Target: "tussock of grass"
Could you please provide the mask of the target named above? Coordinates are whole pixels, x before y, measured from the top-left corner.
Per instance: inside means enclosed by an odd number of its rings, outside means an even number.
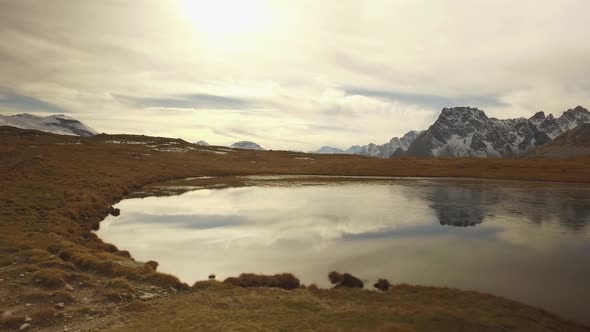
[[[42,269],[38,271],[33,275],[33,279],[35,283],[43,287],[52,289],[64,287],[67,279],[72,275],[62,270],[51,268],[46,269]]]
[[[295,289],[300,287],[300,281],[292,274],[286,273],[271,275],[262,275],[250,273],[244,273],[236,277],[230,277],[224,280],[223,283],[241,287],[262,287],[281,288],[289,290]]]
[[[176,276],[158,272],[154,272],[152,271],[142,277],[142,280],[153,285],[159,286],[163,288],[169,288],[171,287],[180,290],[186,290],[190,288],[186,283],[182,283]]]
[[[206,280],[198,281],[193,284],[191,288],[194,290],[202,291],[207,290],[215,290],[224,289],[229,287],[233,287],[233,285],[228,283],[223,283],[216,280],[210,279],[211,280]]]

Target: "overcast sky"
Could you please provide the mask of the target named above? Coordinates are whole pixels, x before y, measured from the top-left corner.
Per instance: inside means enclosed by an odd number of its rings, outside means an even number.
[[[344,148],[354,144],[383,143],[412,129],[427,129],[445,106],[475,106],[498,118],[529,116],[540,110],[556,114],[579,105],[590,107],[590,38],[588,18],[590,0],[529,1],[499,0],[375,0],[371,1],[315,0],[108,1],[72,1],[0,0],[0,114],[28,113],[38,114],[63,113],[81,120],[100,132],[160,135],[224,145],[240,140],[252,140],[267,148],[309,150],[328,145]]]

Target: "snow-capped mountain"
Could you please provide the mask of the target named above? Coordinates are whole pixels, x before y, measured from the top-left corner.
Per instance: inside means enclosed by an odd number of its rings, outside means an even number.
[[[512,157],[521,155],[530,149],[547,143],[560,134],[581,124],[590,121],[590,112],[582,107],[578,106],[563,113],[559,118],[539,112],[530,118],[504,119],[488,118],[484,112],[476,108],[464,107],[444,108],[436,122],[414,140],[404,155],[422,157]]]
[[[326,145],[313,153],[326,154],[353,154],[384,158],[390,158],[400,147],[403,151],[407,150],[411,143],[419,136],[421,132],[415,131],[410,131],[400,138],[394,136],[389,142],[379,145],[372,143],[362,146],[356,145],[352,146],[346,150],[327,146]]]
[[[20,114],[8,116],[0,115],[0,126],[8,126],[26,129],[37,130],[62,135],[87,136],[92,136],[97,134],[96,131],[73,118],[63,115],[53,115],[44,117],[23,113],[25,114]]]
[[[346,153],[341,149],[337,148],[328,146],[324,146],[319,149],[313,152],[313,153],[322,154],[341,154]]]
[[[263,148],[259,145],[253,142],[247,141],[240,141],[231,145],[231,148],[241,149],[256,150],[266,150]]]

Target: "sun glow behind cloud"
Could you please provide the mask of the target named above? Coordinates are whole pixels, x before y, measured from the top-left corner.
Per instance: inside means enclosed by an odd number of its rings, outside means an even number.
[[[218,0],[214,1],[202,0],[183,0],[180,4],[181,17],[188,21],[198,35],[200,39],[205,41],[210,46],[219,46],[230,47],[240,42],[240,38],[266,33],[273,30],[273,23],[276,21],[274,15],[276,15],[268,3],[262,0]]]
[[[442,107],[465,105],[481,107],[489,116],[502,117],[530,116],[540,110],[556,114],[579,104],[590,106],[588,78],[590,74],[590,39],[584,14],[590,10],[590,2],[583,0],[514,1],[458,0],[425,1],[389,0],[283,0],[201,0],[83,1],[56,0],[49,2],[23,0],[2,2],[0,18],[0,95],[0,114],[23,112],[67,113],[106,133],[129,133],[179,137],[192,141],[205,140],[215,144],[230,144],[239,140],[253,140],[267,148],[311,150],[327,144],[342,148],[355,144],[383,143],[412,129],[426,129],[436,118]]]

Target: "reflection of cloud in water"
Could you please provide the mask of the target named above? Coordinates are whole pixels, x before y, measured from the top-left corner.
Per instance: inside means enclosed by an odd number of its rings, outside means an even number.
[[[117,207],[121,208],[122,216],[106,218],[98,235],[128,251],[138,260],[154,259],[160,262],[162,271],[178,275],[183,281],[192,282],[213,273],[222,278],[244,272],[267,273],[293,272],[305,282],[327,286],[326,273],[335,269],[350,272],[364,279],[387,277],[393,281],[457,287],[485,291],[544,306],[571,317],[580,317],[581,304],[590,302],[590,290],[585,284],[590,275],[590,263],[586,260],[590,233],[583,226],[589,224],[590,190],[570,185],[504,182],[497,181],[412,180],[288,187],[247,187],[193,191],[180,196],[123,200]],[[441,225],[477,225],[477,227],[441,227]]]

